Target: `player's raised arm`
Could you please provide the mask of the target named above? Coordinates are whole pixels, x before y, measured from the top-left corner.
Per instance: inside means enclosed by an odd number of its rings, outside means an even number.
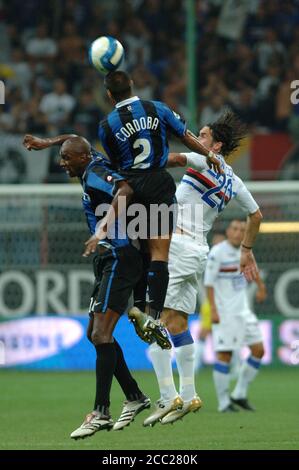
[[[55,137],[47,138],[41,138],[28,134],[27,133],[24,137],[23,142],[24,147],[29,151],[34,150],[40,150],[56,145],[61,145],[67,140],[72,137],[77,137],[77,135],[75,134],[68,134],[60,135]]]

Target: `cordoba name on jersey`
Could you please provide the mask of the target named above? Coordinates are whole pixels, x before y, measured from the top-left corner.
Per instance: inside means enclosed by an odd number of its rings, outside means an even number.
[[[122,127],[115,135],[115,137],[123,142],[133,135],[141,130],[156,130],[159,125],[159,119],[156,117],[146,116],[148,117],[142,117],[138,119],[134,119],[130,122],[126,123],[126,125]]]

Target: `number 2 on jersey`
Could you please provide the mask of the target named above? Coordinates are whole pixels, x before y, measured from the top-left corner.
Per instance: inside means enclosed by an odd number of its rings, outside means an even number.
[[[134,142],[133,147],[135,149],[142,148],[140,153],[135,157],[134,162],[132,168],[138,169],[145,169],[150,167],[150,163],[144,163],[144,162],[149,156],[151,152],[151,146],[149,140],[144,138],[139,138]]]

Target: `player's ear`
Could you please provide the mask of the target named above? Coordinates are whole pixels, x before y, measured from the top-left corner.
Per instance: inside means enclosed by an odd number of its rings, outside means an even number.
[[[213,147],[215,152],[215,153],[219,154],[217,153],[221,153],[221,151],[223,144],[222,142],[216,142]]]

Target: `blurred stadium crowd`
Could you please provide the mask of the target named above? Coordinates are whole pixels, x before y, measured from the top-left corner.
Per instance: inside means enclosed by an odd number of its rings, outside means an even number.
[[[185,0],[86,0],[82,2],[78,0],[14,0],[6,1],[0,0],[0,78],[6,84],[6,101],[4,106],[0,106],[0,132],[13,133],[59,133],[71,130],[87,136],[93,142],[96,138],[98,121],[110,108],[105,96],[99,75],[88,63],[88,46],[98,35],[109,35],[117,37],[124,45],[126,50],[126,67],[133,75],[136,94],[145,99],[161,99],[188,119],[186,104],[187,69],[185,40],[186,34]],[[298,140],[299,131],[299,107],[290,103],[290,82],[299,77],[299,0],[248,0],[246,13],[234,38],[222,31],[219,25],[223,2],[216,0],[197,0],[197,67],[198,121],[199,125],[213,120],[219,116],[226,105],[232,107],[253,130],[257,128],[288,132],[294,140]],[[231,24],[227,26],[232,31],[236,25]]]

